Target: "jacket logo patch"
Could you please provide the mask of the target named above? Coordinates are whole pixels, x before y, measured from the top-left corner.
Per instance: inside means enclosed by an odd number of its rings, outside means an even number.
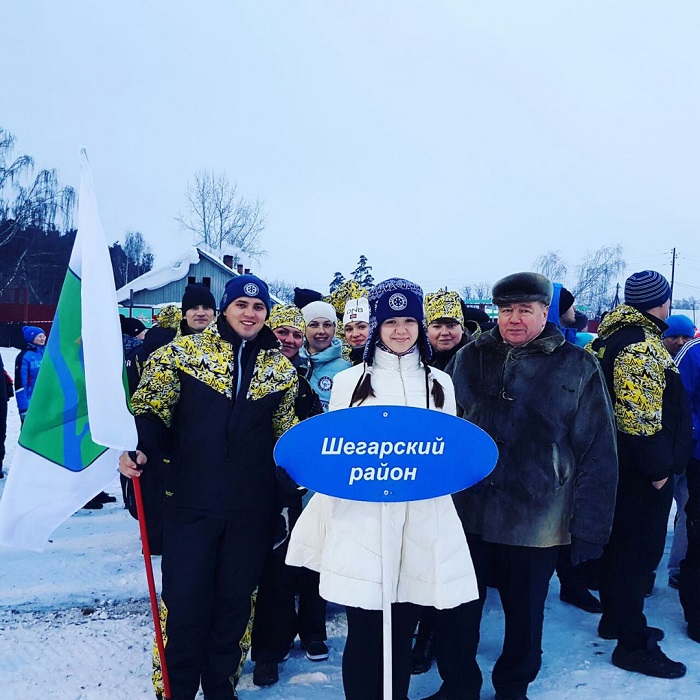
[[[324,376],[319,379],[318,384],[320,390],[324,391],[330,391],[333,385],[333,381],[331,377]]]

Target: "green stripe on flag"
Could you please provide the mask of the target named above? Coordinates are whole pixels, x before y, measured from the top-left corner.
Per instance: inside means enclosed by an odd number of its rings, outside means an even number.
[[[20,435],[19,445],[71,471],[81,472],[106,451],[105,447],[95,444],[92,440],[89,427],[81,333],[81,280],[68,268],[58,305],[54,321],[27,416]]]

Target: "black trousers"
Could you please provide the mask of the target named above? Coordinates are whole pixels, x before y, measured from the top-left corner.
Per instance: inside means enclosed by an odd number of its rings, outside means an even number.
[[[273,550],[265,562],[258,590],[252,634],[252,659],[256,662],[282,662],[297,634],[303,643],[314,641],[324,641],[326,637],[326,601],[319,596],[319,573],[305,568],[287,566],[284,561],[288,546],[288,541]],[[295,605],[298,592],[298,613]]]
[[[686,506],[688,545],[686,556],[680,565],[680,601],[683,608],[686,621],[693,626],[700,628],[700,460],[691,458],[686,470],[689,496]]]
[[[164,628],[167,639],[165,648],[173,700],[194,700],[201,684],[207,700],[231,700],[234,696],[233,677],[241,659],[240,641],[243,637],[251,612],[251,595],[258,584],[263,564],[271,546],[272,511],[241,511],[226,517],[217,517],[183,509],[166,509],[164,520],[162,571],[162,604],[167,610]]]
[[[346,607],[347,625],[347,635],[342,664],[343,683],[346,700],[383,700],[383,658],[382,611],[350,607]],[[393,603],[392,609],[392,700],[407,700],[411,671],[411,652],[413,633],[417,624],[420,610],[419,606],[409,603]]]
[[[571,545],[561,545],[559,549],[559,553],[556,566],[556,573],[560,581],[561,589],[577,590],[586,589],[590,587],[591,582],[597,582],[599,578],[600,559],[590,560],[574,566],[571,562]]]
[[[8,404],[4,391],[0,397],[0,469],[2,469],[5,455],[5,446],[7,422]],[[4,386],[5,378],[4,373],[0,370],[0,381]]]
[[[495,690],[504,698],[516,698],[526,694],[528,684],[535,679],[541,666],[541,645],[545,604],[550,580],[554,571],[559,551],[558,547],[539,548],[514,546],[485,542],[478,535],[466,534],[479,586],[479,599],[452,609],[438,610],[436,618],[436,646],[438,670],[443,681],[441,693],[450,700],[479,700],[483,678],[476,659],[480,635],[479,630],[488,584],[498,589],[505,616],[505,635],[502,651],[492,671],[492,679]]]
[[[672,502],[674,481],[670,478],[661,490],[654,487],[648,477],[631,469],[624,469],[621,465],[613,524],[609,542],[605,548],[601,562],[600,597],[605,621],[618,629],[618,644],[627,651],[646,648],[649,635],[646,618],[643,611],[645,596],[649,581],[662,555],[665,544],[668,519]]]

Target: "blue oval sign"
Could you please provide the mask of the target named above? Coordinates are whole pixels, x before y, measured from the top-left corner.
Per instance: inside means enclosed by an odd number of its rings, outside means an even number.
[[[284,434],[277,443],[274,454],[276,462],[301,486],[331,496],[352,500],[378,502],[403,502],[433,498],[457,492],[475,484],[492,471],[498,458],[497,446],[488,434],[468,421],[437,411],[411,407],[377,405],[333,411],[305,420]]]

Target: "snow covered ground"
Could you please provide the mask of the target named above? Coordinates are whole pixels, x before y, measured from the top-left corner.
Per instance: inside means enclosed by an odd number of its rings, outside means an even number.
[[[0,553],[0,699],[25,700],[122,700],[153,697],[150,682],[151,617],[136,521],[116,502],[99,511],[80,511],[55,532],[44,553]],[[665,560],[660,566],[656,589],[646,605],[650,624],[663,627],[667,634],[662,647],[671,658],[685,662],[689,669],[685,679],[658,680],[618,670],[609,663],[614,642],[599,640],[595,634],[598,617],[559,602],[557,579],[552,581],[545,617],[543,670],[530,688],[529,697],[545,700],[575,699],[588,700],[634,698],[638,700],[700,698],[700,645],[688,640],[676,590],[666,587]],[[252,667],[249,663],[240,684],[240,697],[264,700],[330,700],[342,698],[341,661],[345,629],[343,609],[330,605],[328,625],[330,656],[327,662],[309,663],[297,647],[288,661],[280,666],[280,683],[269,688],[256,688],[252,683]],[[486,678],[482,698],[493,698],[488,674],[501,648],[503,625],[497,595],[491,595],[485,609],[479,658]],[[435,692],[440,682],[435,668],[427,674],[412,679],[409,697],[414,700]],[[19,432],[19,420],[14,399],[10,403],[6,465],[10,465]],[[5,366],[12,367],[16,350],[0,348]],[[108,491],[119,494],[117,477]],[[159,579],[159,557],[154,558],[154,566]]]

